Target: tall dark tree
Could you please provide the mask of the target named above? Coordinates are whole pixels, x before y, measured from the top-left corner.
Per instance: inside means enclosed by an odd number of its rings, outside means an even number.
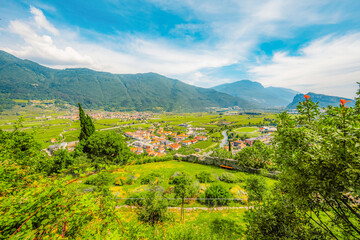
[[[356,99],[356,101],[355,110],[357,114],[360,114],[360,82],[358,82],[359,86],[359,88],[357,92],[357,96],[358,95]]]
[[[82,108],[80,103],[78,103],[79,107],[79,112],[80,124],[81,130],[79,138],[80,141],[85,140],[87,140],[95,131],[95,127],[90,116],[85,114]]]

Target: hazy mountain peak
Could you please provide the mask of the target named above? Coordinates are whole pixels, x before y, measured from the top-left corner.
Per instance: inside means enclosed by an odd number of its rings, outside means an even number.
[[[219,85],[213,88],[218,91],[222,92],[238,97],[243,98],[262,105],[266,107],[284,107],[288,105],[293,99],[293,98],[298,92],[287,88],[269,87],[265,88],[261,83],[255,81],[245,80],[236,81],[236,82]]]
[[[347,106],[353,106],[355,105],[355,101],[352,99],[345,98],[336,96],[331,96],[322,94],[312,93],[314,92],[309,92],[305,95],[309,95],[310,96],[312,101],[315,102],[319,102],[319,106],[322,107],[326,107],[330,105],[333,106],[339,106],[340,104],[340,99],[344,99],[352,101],[348,103],[347,102]],[[299,102],[305,101],[304,94],[297,94],[294,98],[292,102],[286,107],[289,109],[296,109],[297,106]]]

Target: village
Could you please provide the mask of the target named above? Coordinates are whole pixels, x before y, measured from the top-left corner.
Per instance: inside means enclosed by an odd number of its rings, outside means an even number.
[[[124,134],[128,139],[127,143],[133,153],[159,157],[166,155],[168,153],[175,152],[182,148],[186,148],[199,142],[206,141],[211,137],[206,133],[205,128],[199,128],[193,127],[188,123],[178,125],[187,128],[185,133],[180,133],[169,131],[165,131],[163,127],[160,127],[156,129],[154,125],[150,126],[146,131],[140,127],[134,132],[125,132]],[[244,148],[252,146],[256,140],[268,145],[271,143],[272,133],[276,131],[276,127],[259,127],[258,131],[262,134],[258,137],[254,137],[242,140],[233,140],[225,138],[223,140],[227,141],[227,144],[223,144],[223,149],[229,151],[229,144],[230,142],[232,154],[235,155]],[[195,148],[195,152],[202,152],[201,148]],[[217,140],[210,139],[214,142]]]

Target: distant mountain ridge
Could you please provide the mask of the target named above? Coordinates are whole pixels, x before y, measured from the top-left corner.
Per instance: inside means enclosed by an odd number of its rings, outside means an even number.
[[[103,72],[99,72],[88,69],[70,69],[60,70],[48,68],[28,60],[22,60],[4,51],[0,51],[0,93],[14,99],[59,99],[64,100],[72,104],[81,103],[87,108],[101,108],[105,107],[111,110],[125,110],[152,111],[156,110],[188,112],[203,111],[208,107],[225,107],[238,106],[245,109],[252,108],[256,105],[249,101],[210,89],[197,87],[154,73],[132,74],[114,74]]]
[[[273,87],[264,87],[261,83],[253,81],[247,80],[241,80],[236,82],[224,84],[213,87],[215,90],[232,95],[232,96],[239,97],[265,107],[286,107],[290,103],[291,103],[295,95],[299,93],[299,92],[289,89],[285,88]]]
[[[309,93],[305,94],[310,96],[312,101],[315,102],[319,102],[319,107],[326,107],[330,105],[333,106],[339,106],[340,104],[340,99],[350,100],[352,102],[349,102],[345,105],[351,107],[355,106],[355,100],[351,99],[334,96],[331,96],[322,94],[318,94],[310,92]],[[287,109],[296,109],[297,106],[299,102],[305,101],[304,94],[297,94],[294,98],[292,102],[287,106]]]

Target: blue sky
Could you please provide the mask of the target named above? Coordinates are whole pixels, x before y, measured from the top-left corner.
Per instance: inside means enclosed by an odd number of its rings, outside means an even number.
[[[219,1],[171,0],[93,0],[51,1],[33,0],[0,0],[0,49],[7,51],[21,58],[29,59],[53,68],[83,67],[116,73],[156,72],[200,87],[210,87],[220,84],[246,79],[258,81],[265,86],[287,87],[305,93],[310,91],[353,98],[358,87],[356,82],[360,80],[360,0],[323,0],[311,1],[277,0],[225,0]]]

